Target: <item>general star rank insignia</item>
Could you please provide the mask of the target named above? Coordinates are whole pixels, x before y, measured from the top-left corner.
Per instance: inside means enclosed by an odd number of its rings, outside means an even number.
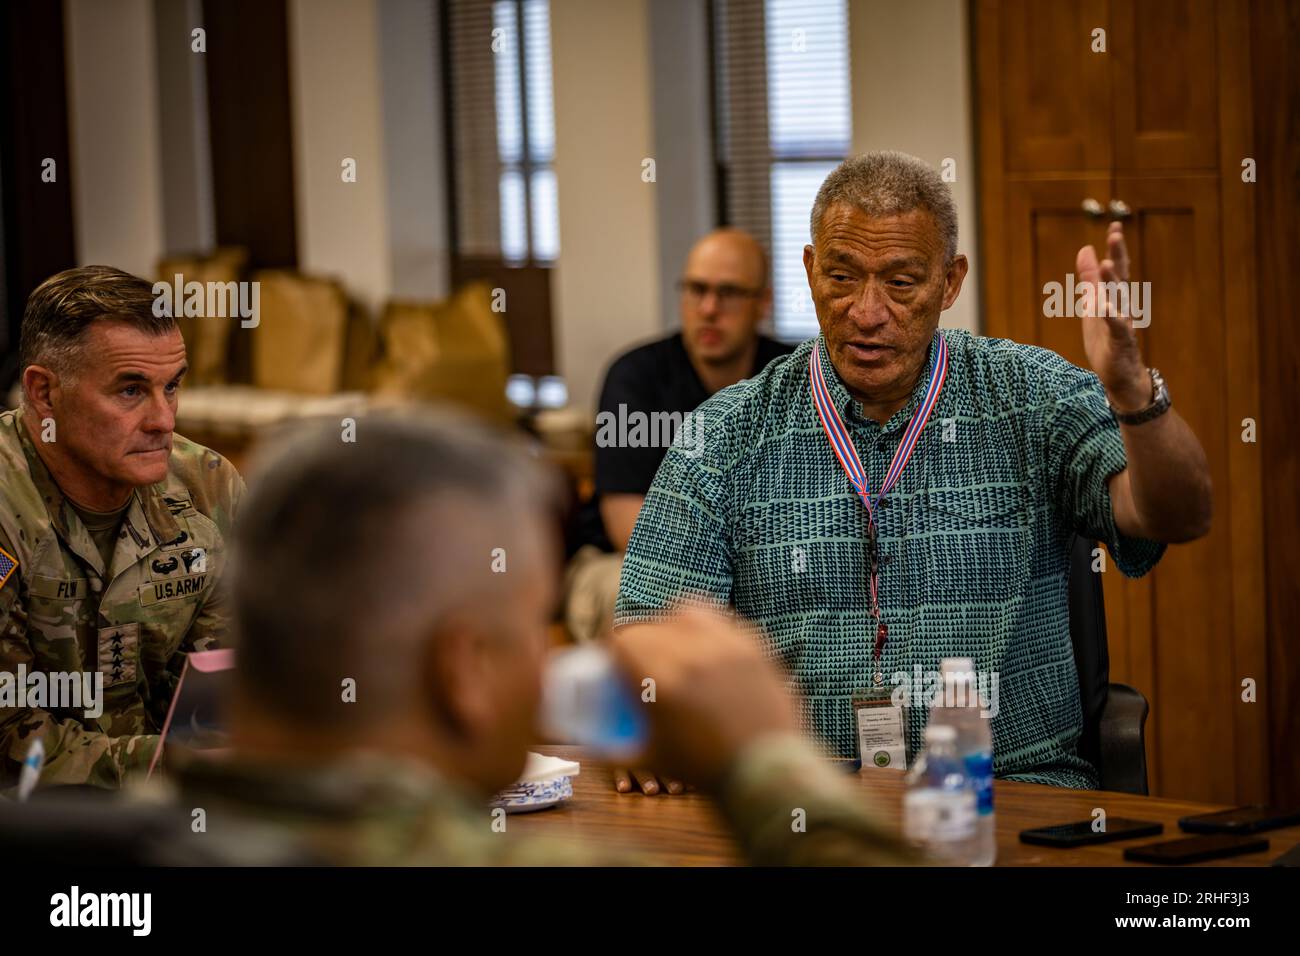
[[[135,684],[138,674],[139,650],[139,623],[131,623],[98,629],[98,669],[104,676],[105,688],[123,684]]]

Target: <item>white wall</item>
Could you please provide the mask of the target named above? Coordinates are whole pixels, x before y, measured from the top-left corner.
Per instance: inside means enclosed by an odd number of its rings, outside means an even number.
[[[58,176],[72,176],[76,251],[79,264],[108,264],[145,277],[153,276],[164,250],[156,55],[152,0],[65,0],[65,29],[72,170],[58,169]]]
[[[950,184],[958,207],[959,227],[958,250],[970,259],[971,268],[956,304],[943,315],[943,326],[979,330],[976,240],[976,176],[969,66],[969,33],[964,0],[912,0],[906,4],[887,0],[850,0],[853,148],[855,154],[889,148],[911,153],[939,168],[945,158],[956,159],[956,181]]]
[[[379,17],[377,0],[289,0],[290,77],[294,134],[295,194],[299,263],[301,271],[340,277],[349,292],[370,309],[377,310],[389,294],[391,278],[387,221],[379,58]],[[346,157],[356,160],[356,182],[343,182],[341,164]]]
[[[553,276],[553,311],[557,364],[568,385],[572,405],[594,411],[603,370],[631,342],[661,334],[658,235],[655,202],[656,183],[642,182],[642,159],[653,156],[653,106],[647,0],[561,0],[550,4],[555,107],[557,181],[561,248]]]

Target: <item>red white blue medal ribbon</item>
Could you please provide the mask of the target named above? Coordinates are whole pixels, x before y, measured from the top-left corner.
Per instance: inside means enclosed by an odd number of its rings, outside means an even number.
[[[921,434],[936,404],[946,377],[948,354],[946,342],[941,333],[935,332],[936,348],[924,399],[913,414],[878,492],[873,499],[867,475],[827,386],[819,357],[820,347],[814,347],[810,353],[809,371],[813,404],[829,442],[853,489],[867,510],[871,573],[870,578],[871,611],[877,623],[877,632],[873,655],[876,685],[882,683],[879,662],[887,634],[887,628],[881,620],[878,598],[878,564],[876,550],[875,508],[900,479],[917,445]]]

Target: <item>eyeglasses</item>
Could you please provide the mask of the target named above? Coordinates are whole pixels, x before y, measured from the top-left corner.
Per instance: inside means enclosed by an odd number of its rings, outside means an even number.
[[[698,305],[711,293],[716,295],[719,308],[728,309],[737,307],[742,301],[760,296],[763,290],[746,288],[729,284],[714,285],[697,280],[681,279],[677,284],[679,291],[694,304]]]

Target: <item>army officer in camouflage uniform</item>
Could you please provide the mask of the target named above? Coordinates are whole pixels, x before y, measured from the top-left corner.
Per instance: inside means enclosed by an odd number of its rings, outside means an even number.
[[[84,783],[115,788],[129,773],[148,769],[186,651],[213,647],[225,633],[226,619],[217,591],[230,524],[244,485],[234,467],[221,456],[173,433],[178,391],[187,366],[184,341],[171,315],[156,315],[151,284],[113,268],[90,266],[61,272],[38,287],[28,299],[21,330],[22,407],[0,414],[0,682],[8,682],[8,694],[0,694],[0,789],[11,786],[34,740],[41,737],[47,758],[40,784]],[[102,715],[60,699],[47,710],[14,693],[22,673],[90,675],[84,687],[102,680]]]

